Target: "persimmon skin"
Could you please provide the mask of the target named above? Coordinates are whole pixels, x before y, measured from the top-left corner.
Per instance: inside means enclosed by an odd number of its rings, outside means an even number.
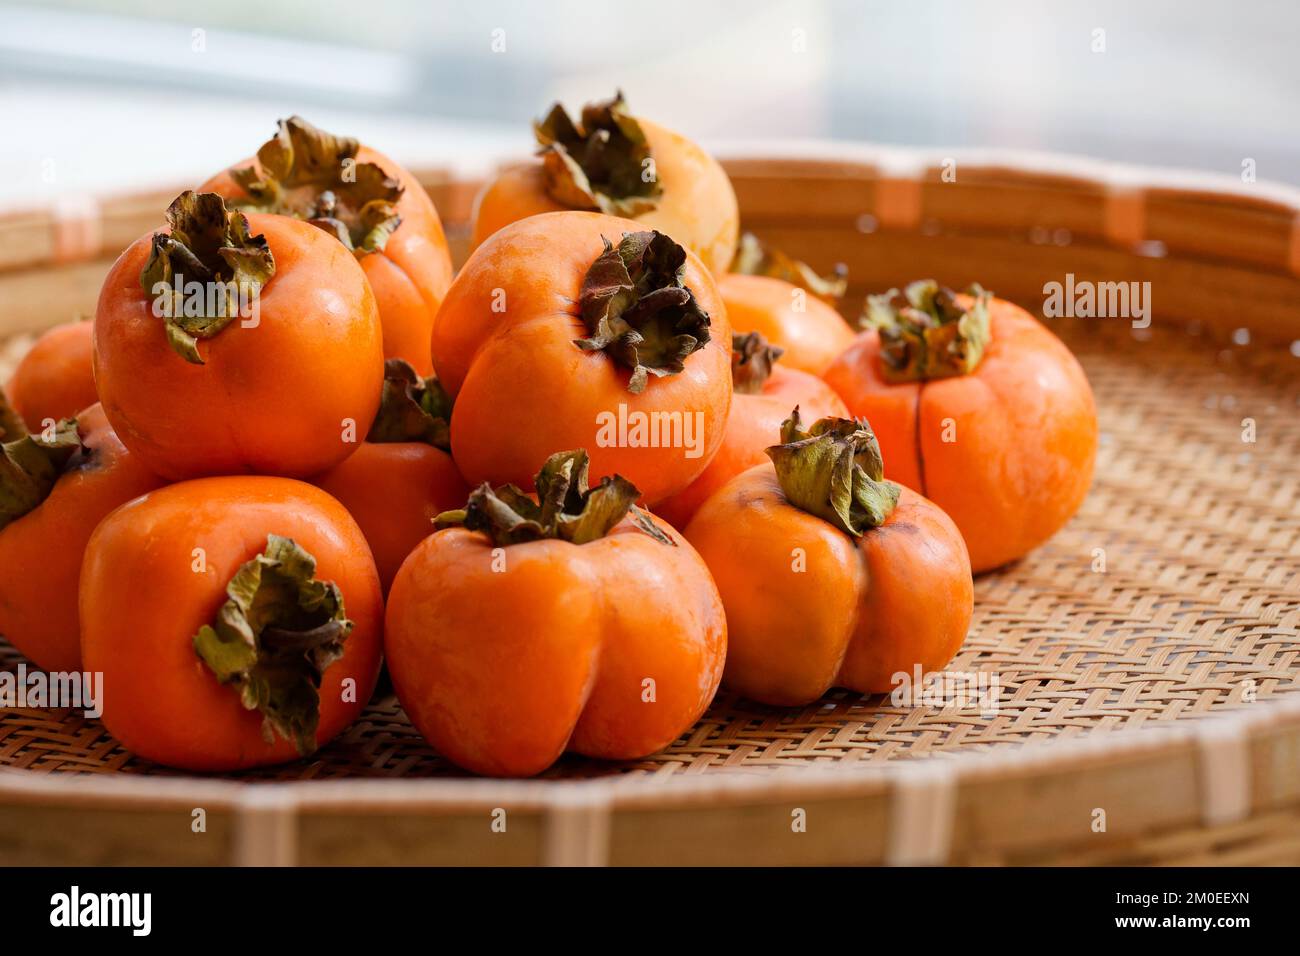
[[[894,673],[911,673],[917,663],[926,673],[946,666],[966,637],[973,611],[973,583],[965,545],[951,520],[932,503],[905,488],[887,521],[856,540],[827,522],[788,503],[770,463],[754,467],[729,482],[701,507],[685,532],[711,570],[727,611],[729,647],[723,682],[730,689],[764,703],[790,707],[811,703],[836,685],[867,694],[889,691]]]
[[[703,472],[684,490],[659,503],[653,510],[679,530],[685,528],[700,506],[731,479],[752,467],[769,461],[764,449],[779,442],[781,425],[797,405],[804,421],[815,421],[826,416],[848,418],[848,412],[839,396],[825,382],[803,371],[785,368],[778,362],[759,394],[735,393],[722,444]]]
[[[385,638],[390,674],[407,715],[434,747],[462,768],[492,776],[531,776],[546,770],[566,749],[603,759],[634,759],[666,747],[697,720],[715,695],[726,654],[726,620],[715,586],[695,550],[661,521],[659,526],[677,542],[676,548],[645,535],[627,518],[604,538],[580,546],[553,539],[508,546],[498,562],[488,536],[454,527],[427,537],[405,561],[395,580],[388,603]],[[646,701],[646,679],[654,680],[654,701]]]
[[[205,365],[190,364],[169,347],[161,318],[154,316],[152,298],[141,288],[139,275],[149,254],[151,236],[142,237],[118,258],[103,285],[94,324],[95,372],[104,410],[124,444],[152,471],[174,480],[212,475],[254,473],[303,478],[324,471],[350,455],[358,445],[351,435],[366,435],[378,409],[383,377],[381,333],[374,297],[359,265],[342,244],[315,226],[281,216],[248,215],[252,235],[265,234],[276,263],[276,274],[261,291],[257,326],[244,327],[238,317],[214,337],[198,342]]]
[[[594,213],[572,211],[528,217],[497,232],[471,256],[449,291],[438,316],[433,335],[433,360],[441,384],[455,400],[451,422],[452,456],[469,484],[510,482],[529,489],[538,463],[559,449],[584,448],[590,454],[592,482],[618,472],[634,483],[650,505],[686,487],[702,472],[722,441],[732,390],[730,363],[731,331],[713,280],[698,258],[688,252],[684,281],[711,319],[709,343],[686,358],[682,373],[650,378],[642,394],[628,392],[629,371],[604,352],[581,350],[573,341],[589,335],[577,309],[583,277],[603,249],[602,236],[617,245],[624,233],[642,231],[641,223]],[[601,415],[618,417],[622,405],[628,413],[675,415],[696,429],[693,447],[606,447]]]
[[[383,590],[387,593],[401,564],[420,541],[433,532],[432,519],[442,512],[464,506],[469,490],[448,453],[424,442],[365,443],[352,456],[311,482],[341,501],[361,528],[375,558]]]
[[[866,330],[828,369],[824,378],[838,391],[853,415],[867,417],[876,433],[884,458],[886,476],[921,492],[943,508],[963,532],[975,572],[991,570],[1024,556],[1056,533],[1078,510],[1090,486],[1096,455],[1098,430],[1093,394],[1083,370],[1069,349],[1031,314],[1002,299],[990,302],[990,341],[979,364],[970,374],[918,383],[889,384],[880,376],[879,333]]]
[[[78,415],[78,432],[89,453],[59,478],[44,503],[0,530],[0,632],[33,663],[48,671],[74,672],[81,669],[77,597],[82,559],[88,540],[102,519],[123,503],[165,485],[165,481],[148,471],[125,448],[110,427],[99,404],[94,404]]]
[[[325,670],[320,689],[320,719],[317,740],[322,747],[358,716],[373,691],[381,660],[383,606],[377,572],[361,530],[338,502],[314,486],[283,478],[239,476],[200,479],[173,485],[129,502],[99,525],[86,550],[80,596],[83,623],[82,656],[86,669],[103,673],[103,721],[112,735],[132,753],[167,766],[196,771],[229,771],[299,759],[293,743],[276,734],[271,744],[262,737],[263,714],[244,709],[234,688],[221,685],[193,648],[192,639],[225,602],[227,585],[240,566],[264,550],[271,533],[291,538],[317,559],[317,579],[334,582],[342,592],[346,616],[355,623],[344,643],[344,656]],[[344,679],[355,681],[345,701]]]
[[[714,275],[722,275],[734,257],[739,234],[739,212],[734,190],[724,170],[714,158],[690,140],[659,125],[638,117],[655,163],[656,173],[663,190],[655,208],[634,217],[641,229],[657,229],[695,253]],[[476,197],[471,249],[476,249],[498,230],[525,217],[569,209],[548,195],[542,161],[534,161],[506,169]]]
[[[49,423],[72,417],[97,402],[92,359],[92,327],[90,322],[71,322],[54,326],[43,333],[34,343],[18,364],[5,388],[11,405],[33,431],[39,431]]]
[[[784,350],[781,360],[784,366],[821,376],[841,352],[853,343],[856,335],[838,311],[817,297],[783,280],[768,276],[728,273],[718,276],[718,288],[726,305],[733,330],[737,333],[759,332],[768,341]]]
[[[432,374],[428,345],[434,319],[454,275],[450,252],[441,220],[431,197],[411,173],[378,151],[362,145],[355,160],[359,163],[375,163],[405,188],[395,207],[403,221],[387,240],[382,250],[364,255],[359,260],[374,293],[381,320],[384,358],[401,358],[413,365],[422,377]],[[233,171],[258,164],[253,156],[214,176],[197,191],[218,193],[229,200],[243,198],[247,195],[231,175]]]

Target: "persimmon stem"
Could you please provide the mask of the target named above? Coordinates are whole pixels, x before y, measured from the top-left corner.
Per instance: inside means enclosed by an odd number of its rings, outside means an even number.
[[[275,261],[264,235],[251,236],[248,220],[242,213],[227,210],[223,198],[215,193],[197,193],[187,190],[171,202],[166,214],[170,232],[153,234],[150,255],[140,275],[141,287],[151,299],[155,314],[161,316],[170,347],[190,364],[204,364],[198,350],[198,340],[215,337],[239,316],[244,305],[254,300],[275,274]],[[188,287],[195,282],[209,285],[198,298],[203,307],[194,309]]]
[[[585,105],[580,125],[573,122],[561,104],[556,103],[542,121],[534,123],[534,131],[544,162],[547,193],[557,202],[569,208],[597,210],[610,215],[634,217],[654,208],[663,192],[656,175],[649,146],[641,126],[627,111],[621,90],[610,100]]]
[[[10,405],[4,393],[0,391],[0,464],[0,530],[34,510],[46,500],[60,477],[69,467],[73,459],[83,448],[75,419],[64,419],[48,430],[30,434],[21,417]]]
[[[868,296],[863,317],[863,327],[878,329],[881,343],[881,364],[884,378],[891,382],[921,381],[967,374],[979,364],[990,336],[989,303],[991,295],[976,284],[967,293],[975,299],[968,309],[959,303],[954,292],[932,280],[921,280],[908,285],[905,290],[892,289],[882,295]]]
[[[301,757],[315,752],[320,713],[319,689],[324,671],[343,656],[343,645],[354,624],[345,614],[343,596],[336,584],[316,579],[316,559],[291,539],[269,534],[265,550],[241,566],[225,588],[228,598],[211,625],[204,625],[192,639],[195,651],[221,684],[231,685],[246,710],[258,710],[264,715],[263,734],[269,744],[277,733],[293,742]]]
[[[731,365],[734,392],[742,394],[759,394],[772,373],[775,362],[784,354],[784,349],[771,344],[757,331],[746,333],[733,333]]]
[[[461,527],[486,533],[495,545],[502,546],[545,539],[560,539],[576,544],[584,544],[604,537],[630,513],[640,530],[663,543],[676,545],[635,503],[641,493],[631,482],[619,475],[603,478],[598,486],[590,488],[588,482],[589,458],[583,449],[552,454],[535,478],[536,499],[510,483],[494,489],[486,482],[472,491],[465,508],[439,514],[434,520],[435,528]]]
[[[453,401],[435,377],[421,378],[410,364],[398,357],[385,361],[385,375],[379,411],[366,440],[373,443],[423,442],[444,450],[450,450],[449,425]]]
[[[589,351],[601,350],[632,371],[627,390],[635,394],[643,391],[650,375],[661,377],[682,372],[685,359],[706,345],[710,338],[710,317],[698,304],[692,291],[683,282],[687,252],[678,244],[658,230],[625,234],[616,248],[604,238],[604,249],[585,274],[578,304],[590,337],[574,341],[579,348]]]
[[[823,519],[854,537],[885,522],[896,505],[901,491],[900,486],[883,478],[883,461],[877,441],[867,422],[830,417],[821,419],[804,431],[797,406],[782,425],[781,443],[765,449],[774,464],[779,482],[788,501],[798,508]]]
[[[741,237],[730,271],[739,274],[765,276],[782,280],[803,289],[832,306],[836,306],[847,290],[847,266],[838,263],[829,275],[821,275],[805,262],[796,259],[782,251],[769,247],[750,232],[744,232]]]
[[[333,235],[358,257],[381,250],[402,221],[396,208],[405,188],[374,162],[357,162],[360,144],[353,138],[335,136],[316,127],[296,115],[278,122],[277,133],[257,151],[257,165],[232,171],[233,178],[246,191],[246,196],[232,200],[233,207],[294,217],[314,224]]]

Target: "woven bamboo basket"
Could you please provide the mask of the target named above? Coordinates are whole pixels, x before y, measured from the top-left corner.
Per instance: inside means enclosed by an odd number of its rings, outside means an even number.
[[[853,315],[863,294],[929,275],[955,287],[975,281],[1038,312],[1047,281],[1150,281],[1155,321],[1139,330],[1126,319],[1048,320],[1082,360],[1097,395],[1102,436],[1094,486],[1079,515],[1048,544],[1013,566],[977,578],[975,622],[951,669],[996,675],[1002,690],[996,709],[895,707],[885,698],[835,692],[804,709],[772,709],[723,693],[697,725],[661,754],[612,766],[567,756],[541,779],[513,783],[465,777],[425,745],[391,696],[377,698],[347,732],[307,762],[224,778],[183,776],[132,757],[80,711],[0,710],[0,862],[140,864],[1014,864],[1300,864],[1300,268],[1300,190],[1056,158],[968,155],[949,160],[896,150],[826,147],[811,154],[729,161],[746,227],[822,269],[844,261],[853,283],[845,310]],[[155,226],[176,190],[71,204],[0,220],[0,381],[42,327],[91,313],[106,266],[124,245]],[[462,253],[476,184],[433,171],[422,175]],[[4,647],[0,667],[17,668],[18,655]]]

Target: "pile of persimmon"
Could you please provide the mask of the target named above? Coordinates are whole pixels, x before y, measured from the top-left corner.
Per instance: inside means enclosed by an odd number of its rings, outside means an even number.
[[[637,760],[676,742],[704,715],[720,685],[772,706],[807,706],[835,686],[872,694],[949,664],[969,630],[976,573],[1022,556],[1052,535],[1078,508],[1091,477],[1097,430],[1088,383],[1068,350],[1028,314],[977,289],[965,297],[928,282],[869,298],[862,332],[839,315],[846,271],[820,272],[740,231],[736,197],[722,166],[696,144],[631,111],[621,94],[571,115],[558,104],[532,128],[539,155],[488,182],[474,206],[470,256],[456,274],[438,213],[417,179],[379,151],[290,117],[257,152],[176,198],[107,271],[93,320],[54,327],[34,344],[0,395],[0,633],[40,668],[102,673],[102,718],[110,734],[140,758],[195,771],[226,771],[311,757],[363,712],[385,663],[404,712],[440,755],[477,774],[540,774],[567,752],[609,760]]]

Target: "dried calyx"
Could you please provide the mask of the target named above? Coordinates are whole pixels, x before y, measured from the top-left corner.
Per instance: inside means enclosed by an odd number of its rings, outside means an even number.
[[[590,337],[574,341],[582,350],[602,350],[633,371],[627,387],[633,393],[644,391],[649,375],[660,377],[681,372],[686,358],[709,342],[710,317],[698,304],[692,291],[682,283],[687,252],[678,244],[657,230],[625,234],[617,247],[604,240],[604,252],[593,262],[582,283],[579,307]]]
[[[905,290],[892,289],[884,295],[868,296],[862,319],[863,327],[879,329],[884,379],[892,382],[919,381],[967,374],[979,364],[990,336],[989,307],[990,294],[977,285],[970,286],[966,294],[974,299],[969,307],[962,306],[952,289],[939,286],[935,280],[921,280],[908,285]]]
[[[511,483],[494,489],[486,482],[472,492],[464,509],[442,513],[435,518],[436,528],[459,527],[487,533],[495,545],[503,546],[545,539],[560,539],[576,544],[584,544],[604,537],[630,513],[640,530],[665,544],[676,545],[647,514],[634,505],[641,493],[631,482],[619,475],[607,476],[593,489],[588,486],[589,459],[585,451],[580,449],[551,455],[535,478],[536,499]]]
[[[731,266],[731,271],[739,274],[764,276],[780,279],[801,288],[834,307],[847,291],[847,266],[838,263],[831,274],[823,276],[817,273],[811,266],[780,251],[767,246],[752,233],[746,232],[741,236],[736,255]]]
[[[232,171],[233,178],[247,192],[247,197],[233,200],[232,204],[252,211],[281,214],[307,221],[334,235],[358,256],[383,249],[389,237],[401,222],[396,208],[404,187],[374,162],[357,162],[360,143],[352,138],[334,136],[307,123],[300,116],[278,121],[278,133],[257,151],[258,165]]]
[[[320,713],[319,689],[324,671],[343,656],[345,639],[354,625],[346,616],[342,594],[334,583],[316,580],[316,559],[290,539],[269,534],[265,551],[241,566],[227,586],[228,599],[218,612],[212,625],[206,625],[192,638],[195,652],[221,683],[232,685],[245,709],[257,709],[264,715],[263,734],[269,744],[277,733],[293,742],[300,756],[314,752]]]
[[[772,345],[757,331],[746,333],[733,333],[731,365],[734,392],[741,394],[759,394],[772,373],[774,365],[784,352],[782,348]]]
[[[4,392],[0,391],[0,506],[0,532],[9,524],[34,510],[48,497],[58,479],[71,466],[73,457],[84,451],[75,419],[66,419],[36,434],[29,433],[22,419],[8,402]]]
[[[404,360],[395,358],[385,361],[385,374],[379,411],[367,437],[369,443],[421,442],[446,450],[450,449],[449,426],[452,407],[452,400],[435,377],[421,378],[412,366]]]
[[[786,497],[796,507],[823,519],[855,537],[885,522],[896,506],[900,493],[900,486],[883,478],[883,462],[876,438],[866,422],[832,417],[823,418],[804,431],[797,406],[781,428],[781,444],[765,449],[774,464],[779,482]]]
[[[534,123],[534,132],[543,156],[547,193],[557,202],[570,208],[598,210],[606,214],[631,217],[655,208],[662,191],[657,179],[649,146],[641,126],[627,111],[623,96],[620,92],[611,100],[586,105],[582,112],[580,125],[574,123],[561,105],[556,103],[543,121]]]
[[[248,309],[275,273],[275,262],[264,235],[250,236],[248,220],[242,213],[227,209],[221,195],[186,191],[173,201],[166,212],[169,233],[154,233],[149,256],[139,278],[143,289],[153,302],[154,313],[162,318],[169,344],[175,352],[192,364],[204,364],[198,350],[198,340],[212,338]]]

